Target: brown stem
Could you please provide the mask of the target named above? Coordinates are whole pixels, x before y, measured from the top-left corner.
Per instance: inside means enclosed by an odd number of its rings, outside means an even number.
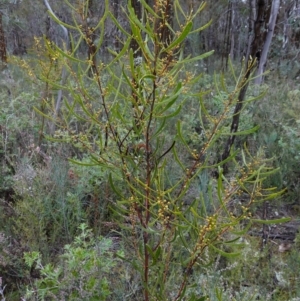
[[[197,251],[198,253],[195,257],[195,258],[190,261],[187,268],[186,267],[184,277],[177,294],[174,300],[175,301],[179,300],[179,299],[187,284],[188,279],[192,271],[192,269],[200,257],[203,253],[203,251],[210,245],[206,244],[202,246],[200,250],[199,249],[196,245],[193,251],[193,254],[196,254]],[[230,227],[226,227],[220,231],[215,237],[211,239],[210,244],[212,244],[217,241],[220,237],[221,236],[230,229]]]

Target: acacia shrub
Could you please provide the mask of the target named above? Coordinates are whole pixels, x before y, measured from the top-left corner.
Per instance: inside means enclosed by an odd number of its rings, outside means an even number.
[[[264,187],[265,178],[277,171],[270,167],[262,151],[252,156],[246,149],[232,149],[229,157],[224,162],[212,162],[215,150],[228,133],[228,122],[232,117],[240,90],[249,82],[244,77],[256,60],[250,60],[247,68],[238,75],[231,72],[236,84],[232,87],[228,86],[223,76],[214,84],[220,105],[219,110],[209,109],[202,89],[198,89],[196,84],[201,81],[202,74],[195,71],[191,72],[185,67],[190,63],[200,61],[213,53],[206,53],[193,57],[185,57],[182,50],[183,42],[192,34],[199,32],[210,24],[195,29],[193,23],[199,16],[205,5],[201,4],[196,10],[186,13],[177,0],[173,6],[177,32],[172,29],[164,2],[158,2],[153,9],[143,0],[139,0],[145,17],[143,23],[129,2],[126,12],[131,31],[124,30],[110,11],[109,2],[105,1],[105,13],[95,28],[105,32],[106,19],[110,19],[123,32],[122,49],[118,52],[111,50],[113,59],[94,64],[93,60],[83,60],[77,56],[76,51],[82,40],[72,39],[72,49],[68,52],[54,45],[46,49],[69,73],[68,80],[63,86],[55,80],[47,80],[52,89],[58,86],[69,95],[59,116],[54,116],[48,106],[48,118],[56,123],[57,132],[50,138],[71,143],[90,156],[87,161],[75,155],[69,162],[87,167],[96,166],[111,188],[109,203],[125,247],[125,254],[117,254],[124,262],[128,262],[139,276],[132,292],[132,285],[128,285],[128,295],[134,294],[136,300],[207,300],[207,291],[196,289],[192,275],[209,264],[207,253],[233,258],[238,256],[240,252],[232,252],[231,248],[240,236],[247,232],[253,221],[251,209],[257,203],[277,197],[281,193]],[[191,145],[184,133],[183,108],[189,107],[192,102],[196,103],[198,121],[202,130],[198,144]],[[99,49],[104,45],[102,37],[94,46],[79,24],[71,25],[89,46]],[[247,127],[235,135],[248,135],[254,133],[258,128]],[[223,175],[223,165],[230,162],[232,167],[229,175]],[[87,6],[82,5],[83,19],[88,17]],[[171,34],[164,40],[163,30]],[[134,50],[132,41],[138,47]],[[46,112],[37,110],[44,116]],[[52,16],[59,24],[63,23]]]

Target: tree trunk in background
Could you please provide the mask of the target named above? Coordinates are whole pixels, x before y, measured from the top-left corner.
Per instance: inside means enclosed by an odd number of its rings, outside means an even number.
[[[112,1],[113,9],[113,14],[116,20],[118,20],[119,14],[119,0],[114,0]],[[115,51],[119,51],[120,47],[120,45],[118,35],[116,35],[114,39],[115,39],[114,41]]]
[[[250,6],[255,10],[256,14],[256,18],[254,24],[254,31],[252,40],[250,46],[249,50],[249,54],[246,58],[245,63],[245,68],[246,72],[244,78],[245,82],[249,79],[251,73],[255,67],[255,64],[251,64],[249,68],[248,64],[250,56],[254,59],[262,44],[263,22],[264,17],[266,9],[266,2],[263,0],[257,0],[259,1],[252,0],[252,5],[255,4],[255,6]],[[235,140],[235,133],[238,131],[240,116],[248,86],[247,82],[241,89],[238,96],[238,100],[234,112],[231,125],[230,132],[233,135],[230,135],[225,145],[224,151],[221,157],[221,162],[229,157],[231,148]],[[227,166],[224,166],[224,173],[228,172],[227,171]],[[251,11],[250,14],[252,17],[255,11]],[[250,34],[250,39],[252,36]]]
[[[294,4],[292,1],[290,4],[285,7],[283,19],[283,23],[282,36],[283,34],[282,48],[283,52],[281,56],[285,56],[288,46],[290,38],[289,35],[289,29],[290,25],[288,21],[292,10],[294,6]]]
[[[0,11],[0,55],[2,63],[2,64],[6,65],[7,61],[6,45],[4,32],[2,22],[2,14]]]
[[[255,84],[260,85],[262,82],[263,77],[262,75],[264,71],[266,64],[267,60],[267,56],[269,51],[273,35],[277,17],[279,12],[280,0],[273,0],[272,2],[272,6],[268,25],[268,29],[264,43],[261,53],[257,72],[257,76],[258,76],[255,80]]]
[[[141,4],[139,0],[130,0],[131,2],[131,6],[133,7],[135,14],[140,21],[142,18],[142,8]],[[130,48],[132,48],[134,56],[135,59],[142,56],[142,53],[140,48],[139,50],[139,46],[135,38],[133,36],[130,43]]]
[[[228,4],[227,9],[225,25],[224,34],[224,44],[221,55],[222,59],[221,60],[222,69],[225,70],[227,70],[228,64],[228,54],[230,51],[229,52],[231,42],[230,37],[230,33],[232,29],[232,3],[231,0]],[[225,65],[224,67],[224,63],[225,61]]]
[[[232,61],[234,59],[235,41],[235,26],[236,28],[235,19],[235,4],[234,2],[230,2],[231,4],[231,18],[230,23],[231,23],[230,40],[230,49],[229,56]],[[226,67],[227,69],[227,64]]]
[[[254,26],[256,18],[257,13],[256,8],[256,0],[250,0],[249,3],[249,10],[250,8],[248,27],[249,27],[248,34],[248,41],[246,54],[245,56],[247,59],[248,61],[250,54],[251,50],[251,46],[254,35]]]

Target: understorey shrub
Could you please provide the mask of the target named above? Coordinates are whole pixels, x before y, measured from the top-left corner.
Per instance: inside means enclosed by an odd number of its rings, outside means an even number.
[[[112,282],[109,282],[108,277],[114,269],[119,260],[114,258],[113,243],[111,239],[100,237],[95,237],[85,224],[81,224],[79,228],[80,232],[71,245],[65,245],[63,254],[60,257],[56,264],[50,264],[43,265],[41,256],[39,252],[35,252],[25,253],[24,258],[29,267],[32,267],[40,273],[40,278],[35,281],[32,286],[28,287],[25,296],[25,300],[57,300],[83,300],[87,301],[92,300],[107,300],[111,294],[112,286]]]

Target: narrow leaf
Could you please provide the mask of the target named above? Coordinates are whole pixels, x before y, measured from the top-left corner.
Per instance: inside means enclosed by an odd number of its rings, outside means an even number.
[[[221,250],[213,245],[211,245],[211,246],[216,252],[225,257],[232,258],[236,257],[240,255],[240,252],[235,252],[231,253],[225,252]]]
[[[232,136],[247,135],[251,134],[257,131],[260,127],[259,125],[256,126],[250,129],[237,132],[233,133],[235,132],[230,132],[224,133],[223,131],[222,135],[228,136]]]
[[[158,118],[169,118],[174,117],[180,113],[182,107],[180,104],[177,109],[173,112],[169,114],[161,116],[157,115],[155,116]]]
[[[201,60],[213,54],[214,52],[214,50],[207,52],[201,55],[194,57],[190,59],[186,59],[181,61],[176,62],[179,64],[183,64],[190,63],[196,61]]]
[[[114,192],[121,198],[123,199],[125,198],[121,192],[117,189],[113,182],[112,176],[113,175],[109,174],[109,183]]]
[[[183,42],[186,37],[187,37],[191,30],[193,26],[193,24],[192,22],[188,22],[184,29],[177,39],[172,42],[164,51],[172,50],[173,49],[181,43]]]
[[[272,224],[276,224],[289,222],[292,219],[289,217],[285,217],[287,218],[283,218],[270,220],[252,219],[251,221],[257,223],[269,225]]]
[[[178,121],[177,126],[177,132],[178,136],[183,143],[187,148],[189,148],[188,145],[188,144],[184,138],[181,130],[181,125],[180,121]]]

